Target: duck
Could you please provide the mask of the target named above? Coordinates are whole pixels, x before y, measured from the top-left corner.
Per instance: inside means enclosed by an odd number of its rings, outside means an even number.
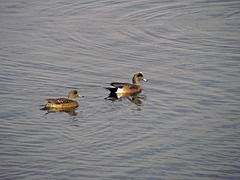
[[[61,108],[59,109],[66,108],[75,108],[79,106],[79,102],[76,99],[76,97],[82,97],[84,96],[80,96],[79,92],[77,90],[73,90],[69,92],[68,97],[69,98],[64,98],[50,99],[46,99],[44,100],[48,101],[45,105],[44,103],[45,108]]]
[[[144,76],[142,72],[138,72],[134,74],[132,80],[132,84],[128,83],[113,82],[109,84],[112,86],[105,88],[107,89],[111,92],[109,93],[124,94],[133,94],[140,93],[142,89],[140,82],[141,80],[145,81],[149,81],[148,80],[144,78]]]

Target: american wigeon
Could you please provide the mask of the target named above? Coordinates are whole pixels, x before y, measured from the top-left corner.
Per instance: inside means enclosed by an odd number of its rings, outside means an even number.
[[[108,89],[111,93],[115,93],[119,94],[118,93],[122,94],[126,93],[127,94],[131,94],[140,93],[142,89],[141,85],[140,84],[140,80],[147,81],[147,79],[145,79],[142,72],[139,72],[135,73],[132,79],[132,84],[128,83],[124,83],[114,82],[110,83],[111,85],[111,87],[107,87],[106,89]]]
[[[79,92],[75,90],[73,90],[69,92],[68,97],[69,98],[65,98],[49,99],[44,99],[48,101],[49,102],[43,105],[47,108],[74,108],[79,106],[79,103],[75,98],[80,96]]]

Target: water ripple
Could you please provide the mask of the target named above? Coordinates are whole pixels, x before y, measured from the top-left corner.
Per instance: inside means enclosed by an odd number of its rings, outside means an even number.
[[[1,3],[0,55],[1,59],[0,74],[1,108],[0,118],[1,152],[0,179],[25,179],[68,178],[99,179],[192,179],[196,178],[207,179],[237,179],[239,175],[239,164],[236,160],[239,156],[239,133],[240,95],[239,78],[240,74],[239,53],[239,1],[194,1],[128,1],[114,2],[106,0],[102,1],[55,1],[23,2],[6,1]],[[137,96],[111,99],[105,87],[110,82],[116,81],[131,82],[132,74],[141,70],[149,81],[142,84],[144,90]],[[76,115],[72,116],[64,112],[47,113],[40,110],[45,98],[65,97],[72,88],[78,90],[86,97],[79,99],[80,105],[76,110]]]

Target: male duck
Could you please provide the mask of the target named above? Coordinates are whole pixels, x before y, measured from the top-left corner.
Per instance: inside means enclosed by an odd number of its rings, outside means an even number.
[[[74,108],[79,106],[79,103],[75,98],[80,96],[79,92],[75,90],[73,90],[69,92],[68,97],[69,98],[65,98],[49,99],[44,99],[48,101],[49,102],[44,105],[45,107],[46,108]]]
[[[145,79],[142,72],[139,72],[135,73],[132,79],[132,83],[134,84],[127,83],[123,83],[115,82],[110,83],[111,85],[111,87],[107,87],[106,89],[107,89],[112,93],[127,94],[131,94],[140,93],[142,89],[141,85],[140,84],[140,80],[147,81],[147,79]]]

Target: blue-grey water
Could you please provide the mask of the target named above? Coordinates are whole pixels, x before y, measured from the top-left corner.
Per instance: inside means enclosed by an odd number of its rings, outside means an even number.
[[[18,0],[1,0],[0,5],[0,174],[0,179],[185,179],[240,179],[240,0],[223,1],[185,0],[180,1],[150,0],[117,1],[97,0],[88,1],[69,0],[36,1]],[[138,96],[114,100],[108,98],[108,92],[105,88],[111,81],[130,82],[134,72],[142,71],[149,82],[142,82],[143,90]],[[85,98],[79,98],[80,105],[74,113],[41,111],[41,106],[46,98],[66,97],[71,89],[77,89]]]

